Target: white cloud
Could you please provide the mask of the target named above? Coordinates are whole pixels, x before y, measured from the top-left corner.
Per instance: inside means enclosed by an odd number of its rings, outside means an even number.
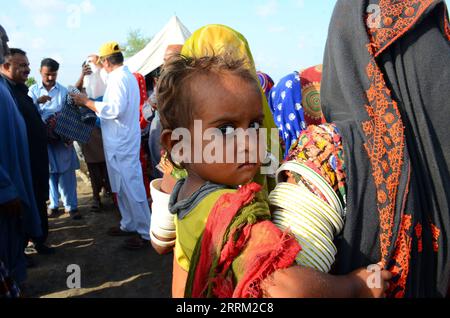
[[[38,50],[44,48],[46,42],[43,38],[39,37],[32,40],[31,45],[33,49]]]
[[[17,24],[15,20],[11,17],[7,15],[3,14],[1,14],[0,17],[0,24],[4,27],[7,32],[7,33],[11,32],[17,28]]]
[[[7,30],[9,40],[8,45],[10,47],[14,47],[18,48],[22,47],[27,43],[26,38],[27,38],[27,34],[25,32],[15,31],[10,32]]]
[[[276,13],[278,7],[278,3],[277,0],[269,0],[267,3],[257,7],[256,10],[256,14],[261,17],[267,17]]]
[[[67,5],[64,1],[60,0],[42,0],[38,1],[30,0],[20,0],[22,6],[29,10],[32,17],[32,21],[37,28],[45,28],[53,25],[59,12],[65,10]]]
[[[55,52],[51,54],[50,53],[47,57],[46,55],[46,58],[51,58],[55,60],[60,64],[64,64],[64,59],[62,55],[58,52]]]
[[[51,14],[43,12],[38,12],[40,13],[35,13],[33,17],[33,21],[34,25],[38,28],[45,28],[50,26],[54,23],[55,19],[55,16]]]
[[[45,28],[56,24],[57,17],[62,17],[65,21],[66,26],[71,29],[78,28],[80,27],[81,19],[81,14],[91,14],[95,12],[96,8],[91,0],[83,0],[78,3],[69,3],[64,0],[42,0],[38,1],[32,0],[20,0],[23,7],[30,11],[34,25],[38,28]]]
[[[305,4],[305,0],[295,0],[295,6],[299,8],[304,8]]]
[[[84,0],[80,5],[82,12],[86,14],[90,14],[95,12],[96,8],[92,3],[90,0]]]
[[[297,46],[299,49],[303,49],[305,48],[307,43],[306,40],[305,36],[300,36],[298,41],[297,44],[298,42]]]
[[[286,27],[284,26],[278,25],[280,26],[271,26],[268,28],[268,32],[271,33],[281,33],[285,31],[286,31]]]
[[[23,6],[29,10],[34,11],[39,11],[39,12],[51,10],[51,11],[58,10],[63,10],[65,9],[67,5],[64,1],[60,0],[41,0],[37,1],[33,0],[22,0],[20,1]]]

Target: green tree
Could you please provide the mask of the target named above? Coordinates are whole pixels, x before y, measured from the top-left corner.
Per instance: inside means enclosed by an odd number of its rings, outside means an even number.
[[[25,84],[28,86],[26,87],[31,87],[33,85],[37,83],[36,79],[33,77],[29,77]]]
[[[127,41],[124,45],[121,46],[125,48],[125,49],[123,53],[126,58],[134,56],[137,53],[141,50],[151,41],[152,37],[145,37],[142,33],[140,29],[134,29],[136,30],[131,30],[128,32]]]

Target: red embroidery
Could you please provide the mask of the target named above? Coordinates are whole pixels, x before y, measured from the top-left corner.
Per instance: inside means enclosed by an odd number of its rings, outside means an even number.
[[[394,275],[390,289],[390,294],[395,297],[404,297],[411,253],[412,233],[409,233],[412,226],[412,215],[402,215],[401,224],[392,259],[388,260],[393,234],[395,210],[405,148],[404,126],[402,121],[397,102],[393,99],[375,59],[387,48],[410,29],[433,3],[433,0],[380,0],[379,4],[381,17],[380,24],[371,28],[367,22],[370,42],[367,46],[371,58],[366,70],[369,80],[369,89],[365,92],[369,103],[365,107],[370,119],[362,123],[362,128],[366,138],[365,148],[370,159],[375,184],[377,191],[377,202],[380,221],[380,246],[383,265],[387,266]],[[440,230],[430,222],[431,230],[433,234],[433,251],[438,252]],[[414,229],[418,240],[418,247],[420,253],[423,249],[422,240],[422,226],[418,223]],[[450,40],[450,23],[446,17],[444,24],[446,37]]]
[[[380,20],[380,25],[373,25],[373,27],[368,28],[369,37],[373,47],[374,56],[376,57],[406,32],[414,25],[424,12],[434,1],[432,0],[404,0],[400,1],[396,0],[380,0],[379,3],[381,19]],[[369,22],[367,26],[371,26]]]
[[[395,297],[403,297],[405,293],[411,255],[412,235],[410,231],[412,224],[412,215],[402,215],[401,224],[392,259],[388,260],[393,234],[395,210],[405,148],[404,126],[402,121],[397,102],[392,98],[391,93],[387,86],[382,73],[376,62],[376,57],[410,29],[433,2],[433,0],[380,0],[379,4],[381,11],[380,25],[367,29],[370,41],[367,47],[371,57],[366,70],[369,80],[369,89],[365,92],[369,103],[365,107],[370,119],[362,123],[362,128],[366,137],[365,147],[371,163],[372,173],[377,191],[377,201],[380,224],[380,245],[382,262],[394,275],[389,293]],[[416,235],[420,228],[416,227]]]
[[[396,298],[402,298],[405,296],[405,292],[408,274],[409,274],[409,269],[411,254],[412,239],[409,233],[412,225],[412,216],[404,214],[402,218],[401,225],[399,230],[399,234],[398,238],[396,242],[395,252],[392,259],[392,266],[390,266],[389,271],[393,274],[394,278],[390,283],[390,287],[387,293],[390,296]]]
[[[403,162],[404,149],[405,145],[404,140],[404,127],[400,115],[397,104],[391,97],[390,92],[387,88],[381,71],[373,58],[367,68],[367,72],[370,82],[370,86],[366,93],[369,103],[366,107],[368,114],[371,119],[361,124],[367,139],[365,146],[371,162],[372,172],[377,190],[378,209],[380,220],[380,240],[382,261],[386,263],[391,244],[394,222],[395,207],[397,198],[399,179]]]
[[[423,250],[422,232],[422,225],[419,223],[418,223],[415,228],[415,232],[418,244],[418,251],[420,254]]]
[[[432,223],[430,221],[430,226],[433,238],[433,251],[437,253],[439,249],[439,245],[438,241],[440,236],[440,232],[441,232],[439,228]]]

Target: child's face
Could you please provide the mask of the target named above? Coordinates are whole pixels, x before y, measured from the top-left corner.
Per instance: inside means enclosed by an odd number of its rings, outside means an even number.
[[[264,118],[261,95],[254,85],[237,76],[227,73],[218,75],[197,77],[191,84],[194,111],[193,115],[194,120],[202,120],[202,136],[209,129],[213,128],[223,140],[219,145],[218,149],[223,156],[219,155],[215,151],[209,152],[211,140],[202,141],[202,152],[205,156],[212,154],[221,159],[211,163],[193,163],[186,165],[189,174],[194,174],[205,180],[220,184],[232,186],[242,185],[251,181],[258,171],[261,165],[261,159],[258,154],[266,149],[259,143],[259,139],[251,139],[247,136],[239,137],[236,130],[240,127],[241,131],[252,132],[256,136]],[[194,136],[194,127],[190,127],[191,135]],[[191,146],[194,147],[194,139]]]

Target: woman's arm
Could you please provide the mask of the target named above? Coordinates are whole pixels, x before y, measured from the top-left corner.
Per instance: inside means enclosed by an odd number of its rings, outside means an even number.
[[[310,268],[301,266],[293,266],[287,269],[277,271],[263,282],[262,285],[265,297],[278,298],[376,298],[384,297],[386,291],[389,286],[388,282],[392,276],[388,271],[384,270],[377,272],[373,272],[363,268],[357,270],[347,275],[340,276],[336,276],[320,272]],[[373,275],[379,275],[379,286],[368,287],[372,279]]]

